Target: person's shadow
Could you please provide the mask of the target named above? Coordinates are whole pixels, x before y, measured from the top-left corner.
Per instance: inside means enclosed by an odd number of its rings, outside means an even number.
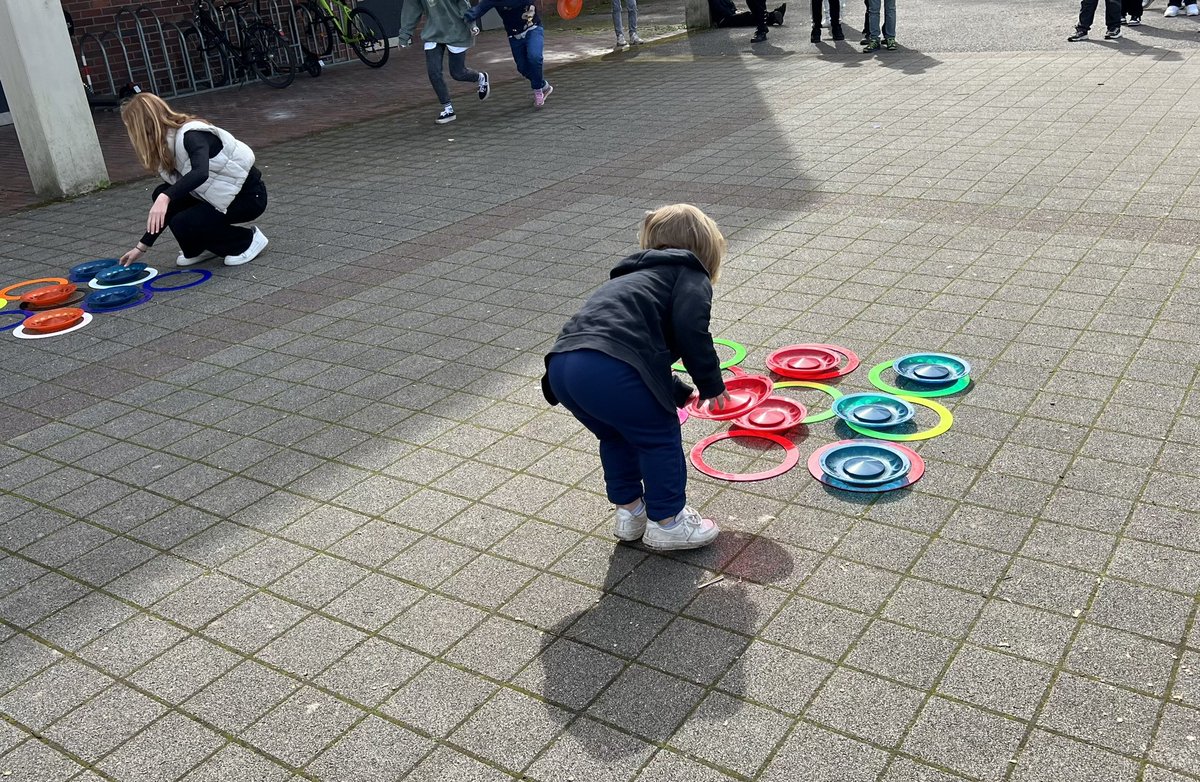
[[[547,631],[541,653],[533,665],[542,666],[541,694],[554,718],[568,720],[565,734],[596,763],[613,763],[645,750],[645,744],[599,726],[593,719],[619,726],[652,743],[667,741],[687,719],[691,731],[729,730],[727,720],[740,710],[747,683],[742,656],[767,617],[759,615],[761,585],[788,579],[794,565],[788,550],[756,535],[736,531],[725,533],[707,551],[681,552],[683,558],[669,558],[652,553],[630,570],[627,545],[614,547],[600,600],[587,609],[573,613]],[[717,583],[710,583],[714,565],[705,570],[683,560],[700,554],[723,563]],[[705,697],[705,688],[714,685],[725,694]]]

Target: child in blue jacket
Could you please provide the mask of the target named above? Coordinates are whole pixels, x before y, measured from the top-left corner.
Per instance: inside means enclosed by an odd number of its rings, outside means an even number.
[[[562,404],[597,437],[608,499],[617,507],[613,534],[623,541],[641,540],[648,547],[660,550],[694,549],[711,543],[720,534],[717,525],[686,505],[687,467],[676,408],[686,405],[694,390],[672,373],[671,364],[680,357],[709,408],[719,410],[730,404],[709,330],[713,281],[717,279],[726,241],[711,218],[690,204],[675,204],[646,214],[638,239],[643,250],[621,261],[610,273],[610,277],[567,323],[546,359],[547,371],[541,382],[544,395],[551,404]]]
[[[512,54],[519,72],[530,81],[534,94],[534,106],[541,108],[554,89],[543,77],[544,31],[536,4],[528,0],[483,0],[463,15],[464,21],[473,25],[492,8],[496,9],[505,26]]]

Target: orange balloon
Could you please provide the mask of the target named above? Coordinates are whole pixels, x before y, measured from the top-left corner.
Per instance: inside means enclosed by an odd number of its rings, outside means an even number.
[[[579,15],[582,9],[582,0],[557,0],[557,10],[560,17],[566,19],[573,19]]]

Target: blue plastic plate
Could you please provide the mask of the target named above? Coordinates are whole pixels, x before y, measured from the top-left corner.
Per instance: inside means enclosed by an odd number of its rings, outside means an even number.
[[[865,441],[837,445],[829,449],[819,457],[821,469],[826,475],[849,484],[866,486],[889,483],[905,476],[911,468],[911,462],[905,454],[887,444]]]
[[[892,395],[879,393],[858,393],[844,396],[834,401],[833,406],[834,413],[843,420],[862,426],[875,429],[891,428],[911,420],[915,413],[913,406],[904,400]]]
[[[71,282],[88,282],[95,278],[98,273],[115,266],[119,266],[119,259],[115,258],[101,259],[85,262],[72,267],[69,272],[68,277]]]
[[[84,301],[84,307],[93,310],[100,310],[116,308],[127,304],[143,295],[143,291],[138,286],[123,286],[110,289],[95,291],[89,294]]]
[[[100,271],[95,278],[97,283],[103,285],[123,285],[138,281],[146,276],[146,264],[140,263],[135,263],[125,267],[117,267]]]
[[[964,359],[949,354],[933,353],[915,353],[894,360],[893,367],[897,375],[913,382],[928,385],[941,385],[951,383],[969,375],[971,370],[970,364]]]

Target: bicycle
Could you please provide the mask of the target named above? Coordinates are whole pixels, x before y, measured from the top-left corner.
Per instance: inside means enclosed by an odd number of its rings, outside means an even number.
[[[291,45],[280,31],[266,21],[261,9],[261,0],[255,0],[255,21],[248,21],[242,12],[247,0],[236,0],[225,4],[224,9],[231,11],[239,44],[235,44],[223,28],[222,15],[212,0],[196,0],[193,9],[193,25],[184,32],[185,41],[191,35],[198,37],[199,49],[207,56],[217,55],[221,73],[212,77],[212,87],[227,84],[231,76],[231,66],[237,70],[238,76],[244,83],[252,73],[269,86],[282,89],[290,85],[297,74],[291,57]]]
[[[390,45],[383,26],[375,15],[367,8],[352,8],[347,0],[305,0],[297,5],[308,13],[310,21],[306,27],[301,46],[309,63],[331,55],[335,36],[352,49],[357,57],[369,67],[379,68],[387,62],[390,52]]]

